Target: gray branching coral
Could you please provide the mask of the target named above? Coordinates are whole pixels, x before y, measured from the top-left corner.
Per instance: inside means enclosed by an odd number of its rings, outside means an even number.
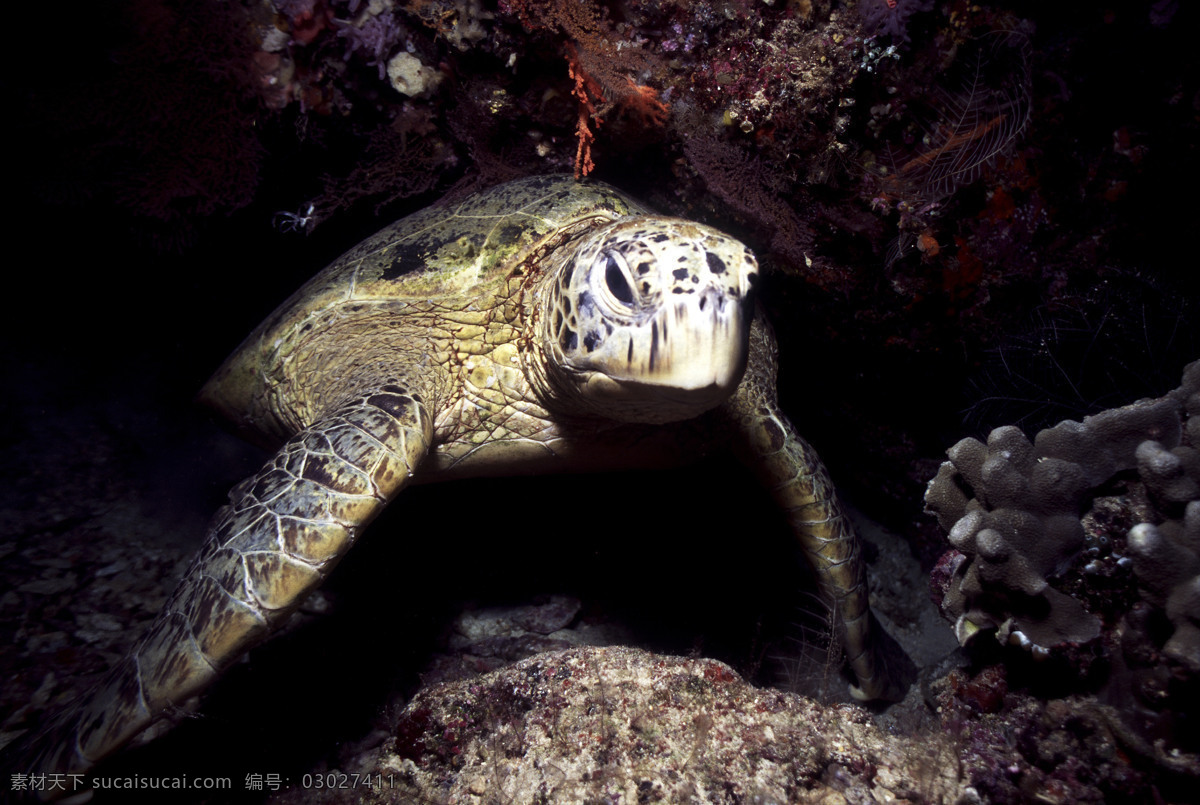
[[[940,563],[934,581],[941,588],[943,612],[954,619],[956,635],[964,645],[986,629],[1039,655],[1056,646],[1090,640],[1100,635],[1102,621],[1085,606],[1086,577],[1100,573],[1102,557],[1122,573],[1145,605],[1162,614],[1171,627],[1155,650],[1189,676],[1200,672],[1200,450],[1200,364],[1187,366],[1182,386],[1166,396],[1106,411],[1078,422],[1069,420],[1038,433],[1032,444],[1016,427],[1001,427],[991,432],[986,444],[969,437],[948,450],[948,457],[926,492],[927,510],[936,515],[954,548]],[[1135,525],[1122,535],[1120,545],[1096,544],[1087,528],[1094,520],[1098,501],[1116,491],[1139,502],[1132,507]],[[1050,582],[1082,569],[1085,581],[1058,589]],[[1122,631],[1137,631],[1125,617]],[[1107,612],[1111,619],[1128,613]]]

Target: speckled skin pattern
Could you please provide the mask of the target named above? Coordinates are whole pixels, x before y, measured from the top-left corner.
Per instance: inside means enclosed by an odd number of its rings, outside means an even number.
[[[773,335],[750,297],[759,269],[749,249],[709,227],[654,215],[609,187],[558,177],[537,177],[500,186],[451,208],[432,208],[396,222],[349,251],[294,294],[246,340],[206,385],[201,397],[257,442],[283,446],[261,471],[235,488],[176,592],[133,653],[73,708],[61,714],[27,749],[28,771],[81,773],[160,717],[166,707],[197,692],[281,623],[327,575],[371,520],[409,483],[518,472],[669,466],[729,446],[755,470],[783,508],[841,622],[844,642],[862,698],[896,697],[900,691],[878,662],[857,537],[836,500],[831,482],[816,455],[779,410],[775,394],[776,353]]]

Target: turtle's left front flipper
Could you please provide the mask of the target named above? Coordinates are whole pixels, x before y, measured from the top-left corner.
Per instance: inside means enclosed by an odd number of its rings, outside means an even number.
[[[5,764],[16,774],[62,775],[81,774],[148,726],[170,706],[198,692],[252,646],[262,641],[320,584],[366,526],[406,484],[431,447],[433,421],[419,398],[393,386],[363,395],[290,439],[260,472],[234,488],[228,505],[215,516],[205,543],[161,613],[133,651],[90,692],[54,719],[18,757]],[[67,790],[36,792],[37,798],[51,799],[71,793]]]
[[[857,686],[850,688],[857,699],[901,700],[917,673],[914,665],[898,644],[880,626],[869,609],[866,567],[861,556],[860,538],[838,501],[832,481],[815,450],[798,433],[779,407],[776,396],[776,345],[769,325],[760,313],[752,324],[748,370],[734,397],[726,404],[740,437],[738,449],[743,461],[753,469],[784,511],[814,573],[825,599],[830,603]]]

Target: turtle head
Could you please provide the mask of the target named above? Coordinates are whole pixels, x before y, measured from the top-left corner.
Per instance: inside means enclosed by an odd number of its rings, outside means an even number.
[[[591,232],[570,246],[550,284],[542,314],[547,376],[555,397],[570,399],[573,407],[623,421],[655,423],[689,419],[724,402],[740,384],[747,362],[750,324],[754,314],[751,292],[758,275],[757,261],[746,246],[710,227],[672,218],[640,217],[614,222]]]

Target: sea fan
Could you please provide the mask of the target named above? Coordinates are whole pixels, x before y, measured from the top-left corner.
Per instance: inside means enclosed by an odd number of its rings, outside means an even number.
[[[1028,37],[1019,32],[1002,31],[985,35],[967,48],[939,86],[934,88],[926,111],[916,115],[923,134],[919,151],[889,153],[888,160],[893,166],[885,182],[888,191],[921,206],[942,200],[979,177],[985,168],[1018,137],[1028,123],[1031,111]]]

